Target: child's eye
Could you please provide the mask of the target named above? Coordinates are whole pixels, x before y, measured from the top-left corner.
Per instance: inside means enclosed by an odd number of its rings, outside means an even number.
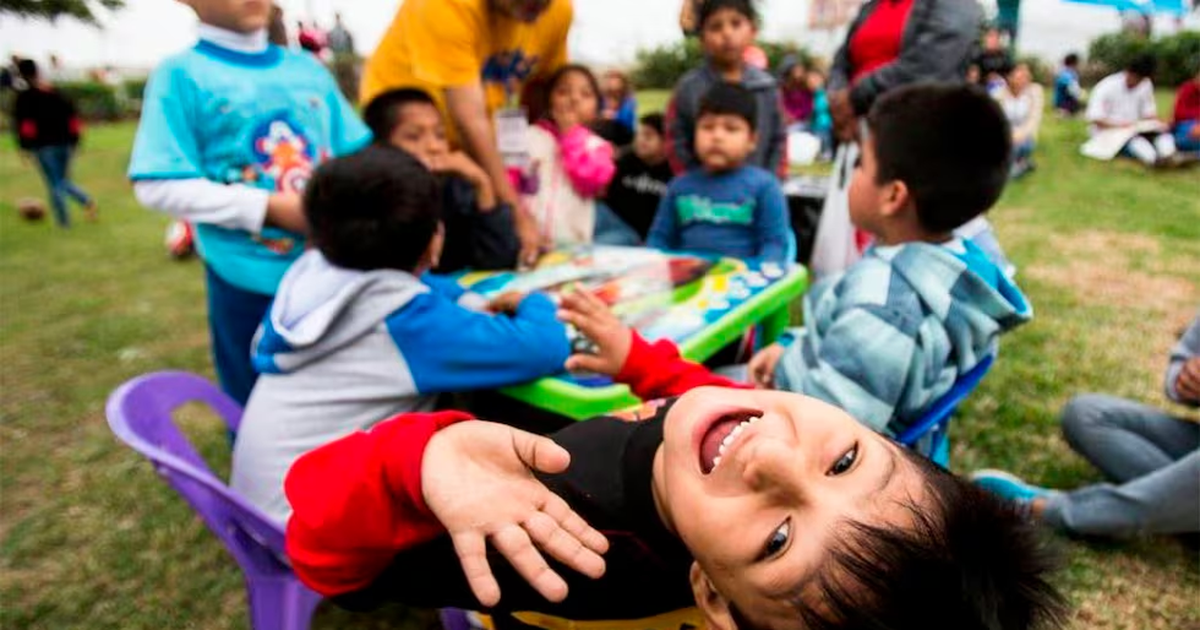
[[[775,556],[785,548],[790,537],[790,518],[776,528],[768,538],[764,547],[762,558],[767,559]]]
[[[833,465],[826,473],[827,476],[838,476],[847,472],[852,468],[858,457],[858,445],[856,444],[840,458]]]

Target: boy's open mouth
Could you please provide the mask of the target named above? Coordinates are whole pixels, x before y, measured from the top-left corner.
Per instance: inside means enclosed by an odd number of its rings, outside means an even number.
[[[699,460],[701,472],[706,475],[711,473],[719,464],[726,451],[736,440],[739,434],[762,417],[763,412],[759,410],[747,409],[742,409],[723,414],[709,426],[702,438],[699,451]]]

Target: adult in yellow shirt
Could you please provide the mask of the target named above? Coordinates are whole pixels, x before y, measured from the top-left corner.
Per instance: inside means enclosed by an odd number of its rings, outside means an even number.
[[[573,17],[572,0],[404,0],[390,27],[365,67],[361,97],[364,103],[384,91],[409,87],[422,88],[436,100],[446,120],[451,141],[465,149],[489,174],[499,198],[514,208],[514,222],[522,244],[521,261],[527,264],[536,259],[539,242],[533,219],[520,208],[518,195],[508,179],[493,127],[492,115],[521,96],[529,84],[545,78],[567,62],[567,38]]]

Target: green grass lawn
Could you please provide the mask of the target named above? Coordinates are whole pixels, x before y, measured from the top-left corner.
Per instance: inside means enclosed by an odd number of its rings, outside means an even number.
[[[44,194],[36,172],[19,159],[8,137],[0,141],[0,565],[0,628],[218,629],[247,627],[242,582],[236,566],[177,496],[156,478],[147,464],[113,439],[104,421],[104,398],[120,383],[136,375],[161,369],[182,369],[210,376],[201,264],[168,260],[161,244],[166,218],[139,208],[123,175],[129,156],[133,124],[92,128],[75,169],[76,180],[100,199],[102,221],[60,232],[48,222],[24,223],[15,216],[15,199]],[[1047,483],[1071,486],[1100,479],[1059,437],[1056,414],[1074,392],[1105,391],[1165,406],[1160,384],[1166,351],[1200,305],[1200,172],[1150,173],[1130,163],[1091,163],[1076,154],[1085,134],[1082,123],[1047,119],[1036,173],[1011,187],[992,217],[1036,309],[1036,321],[1005,338],[1000,361],[952,426],[953,466],[961,472],[984,466],[1007,468]],[[1063,541],[1069,563],[1059,580],[1077,607],[1076,628],[1194,628],[1200,625],[1200,561],[1171,538],[1101,545]],[[397,610],[381,617],[356,618],[323,607],[315,628],[418,628],[429,620]],[[204,413],[191,409],[184,415],[189,431],[218,470],[227,470],[229,458],[223,432]],[[643,99],[661,107],[662,92]]]

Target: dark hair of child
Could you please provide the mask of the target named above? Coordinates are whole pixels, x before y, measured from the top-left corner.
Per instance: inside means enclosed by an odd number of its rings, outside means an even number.
[[[1069,53],[1064,59],[1064,65],[1071,68],[1076,67],[1079,63],[1080,59],[1078,54],[1074,53]]]
[[[436,102],[428,93],[422,90],[413,88],[405,88],[388,91],[380,94],[370,101],[364,110],[363,115],[364,121],[371,130],[376,143],[387,144],[393,132],[401,124],[400,113],[403,107],[410,104],[425,104],[436,107]]]
[[[759,22],[759,15],[753,0],[701,0],[697,13],[697,23],[701,32],[709,18],[719,11],[726,9],[732,10],[742,15],[755,24]]]
[[[566,64],[553,73],[547,82],[542,107],[542,114],[546,117],[550,117],[552,110],[551,103],[555,89],[562,80],[570,74],[577,73],[585,77],[598,100],[603,97],[598,79],[588,67],[578,64]]]
[[[736,116],[743,119],[749,124],[751,132],[757,132],[757,105],[754,95],[747,89],[739,85],[724,82],[720,82],[709,89],[700,100],[697,116],[697,120],[708,115],[727,115]]]
[[[31,59],[22,58],[17,63],[17,70],[22,79],[31,83],[37,81],[39,74],[37,63]]]
[[[639,124],[647,127],[656,132],[660,137],[664,136],[665,119],[663,115],[659,113],[650,113],[642,116],[639,120]]]
[[[329,161],[318,168],[305,191],[304,205],[314,244],[331,263],[342,268],[366,271],[385,269],[413,271],[425,253],[438,227],[441,198],[439,181],[416,158],[397,148],[375,143],[356,153]]]
[[[906,185],[915,205],[919,222],[924,229],[933,233],[949,232],[988,210],[995,204],[1008,180],[1011,139],[1010,126],[1000,106],[980,88],[969,85],[924,83],[896,89],[878,100],[868,115],[867,122],[876,155],[878,184],[899,180]]]
[[[1015,630],[1058,627],[1065,621],[1066,601],[1049,580],[1060,561],[1038,526],[1012,507],[908,449],[901,448],[903,464],[915,467],[922,474],[929,507],[907,506],[913,525],[902,529],[851,523],[849,531],[830,549],[819,572],[793,600],[799,617],[808,630],[858,629],[893,630],[940,628]],[[744,612],[730,610],[738,630],[757,630]]]
[[[1143,54],[1132,59],[1126,66],[1127,71],[1140,77],[1149,78],[1153,76],[1157,68],[1157,59],[1151,54]]]

